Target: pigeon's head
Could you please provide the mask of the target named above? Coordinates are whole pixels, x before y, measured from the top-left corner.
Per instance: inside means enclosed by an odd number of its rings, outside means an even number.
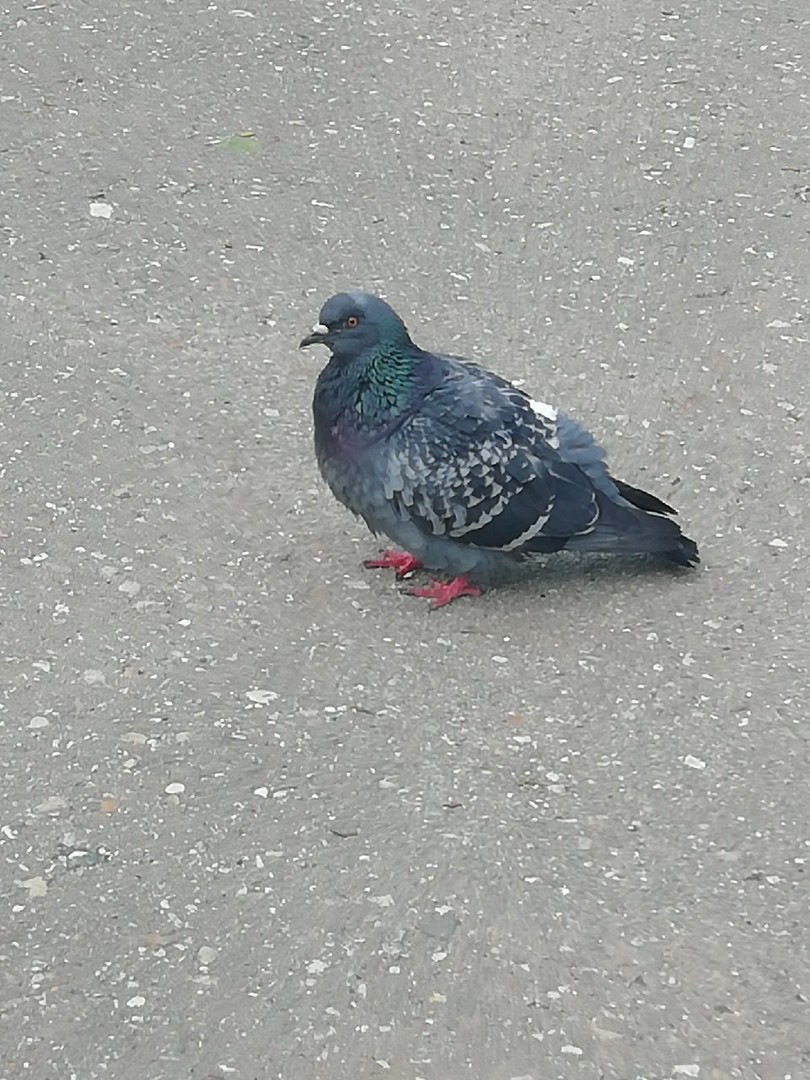
[[[325,344],[335,356],[351,358],[380,346],[410,346],[411,341],[403,322],[393,309],[382,299],[358,290],[339,294],[330,298],[321,309],[318,322],[311,333],[300,342],[299,348],[305,348],[315,344]]]

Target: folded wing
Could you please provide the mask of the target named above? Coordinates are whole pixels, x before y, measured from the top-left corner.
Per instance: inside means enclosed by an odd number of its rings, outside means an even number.
[[[558,550],[572,537],[590,532],[599,516],[597,484],[578,460],[567,460],[563,453],[556,413],[548,407],[539,408],[522,392],[481,369],[450,358],[444,358],[445,370],[416,413],[408,417],[389,441],[386,473],[386,497],[425,533],[504,552]],[[614,492],[597,447],[593,467],[601,467]]]

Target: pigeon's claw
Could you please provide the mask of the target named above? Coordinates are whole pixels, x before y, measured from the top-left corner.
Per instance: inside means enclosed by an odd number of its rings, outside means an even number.
[[[412,588],[408,591],[410,595],[431,599],[433,609],[445,606],[455,599],[465,596],[477,597],[481,595],[481,590],[469,582],[467,575],[460,575],[449,582],[433,581],[428,586]]]
[[[422,567],[422,563],[408,552],[399,552],[392,550],[385,550],[378,559],[366,560],[364,564],[366,568],[372,568],[395,569],[397,579],[402,580]]]

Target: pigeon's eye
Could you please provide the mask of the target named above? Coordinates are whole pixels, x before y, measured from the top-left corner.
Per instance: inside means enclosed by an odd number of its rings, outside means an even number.
[[[357,327],[359,323],[358,317],[354,315],[350,315],[346,320],[346,326],[351,329]]]

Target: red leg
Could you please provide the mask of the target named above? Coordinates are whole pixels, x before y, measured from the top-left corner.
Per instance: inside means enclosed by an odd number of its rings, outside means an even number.
[[[461,575],[448,582],[432,581],[430,585],[409,590],[411,595],[427,598],[431,600],[434,608],[442,607],[459,597],[466,596],[476,597],[481,595],[481,589],[469,583],[467,575]]]
[[[367,568],[376,568],[395,569],[397,579],[402,579],[413,572],[421,568],[422,563],[407,552],[399,552],[386,549],[378,559],[364,561]]]

